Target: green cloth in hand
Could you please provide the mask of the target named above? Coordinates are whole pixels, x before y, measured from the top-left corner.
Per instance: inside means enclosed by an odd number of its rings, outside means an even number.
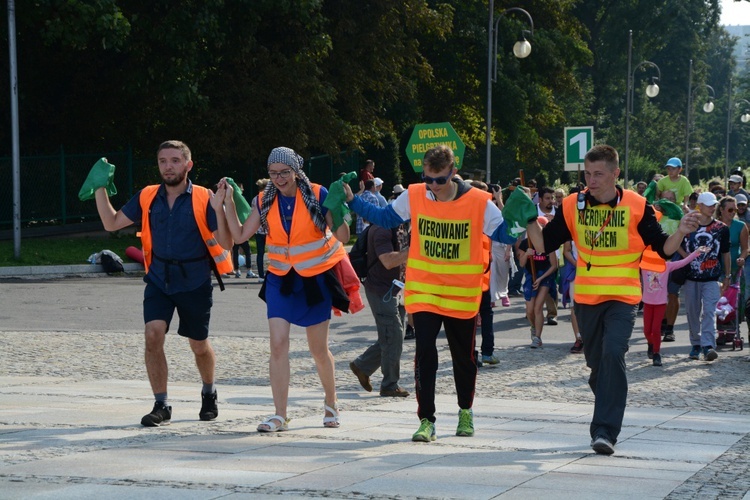
[[[643,194],[643,196],[647,199],[648,203],[653,204],[655,200],[657,191],[657,181],[652,180],[647,187]]]
[[[660,199],[655,202],[654,205],[658,205],[661,209],[663,216],[678,221],[683,217],[683,212],[681,208],[677,205],[669,200],[665,199]]]
[[[529,221],[535,220],[538,215],[537,207],[526,192],[522,189],[516,188],[510,195],[502,211],[503,216],[506,221],[509,235],[514,238],[517,238],[519,234],[525,231]]]
[[[251,207],[243,195],[242,196],[243,191],[232,178],[227,177],[226,181],[233,189],[233,199],[240,223],[243,224],[251,213]]]
[[[323,204],[323,206],[329,210],[332,215],[334,231],[347,220],[350,212],[346,203],[346,193],[343,185],[357,178],[358,174],[355,170],[355,172],[350,172],[344,175],[339,179],[333,182],[328,189],[328,194]]]
[[[112,196],[117,194],[117,190],[114,184],[114,180],[115,166],[107,162],[106,158],[101,158],[94,164],[79,191],[78,196],[80,201],[87,201],[95,198],[95,194],[96,190],[102,187],[106,188],[108,196]]]

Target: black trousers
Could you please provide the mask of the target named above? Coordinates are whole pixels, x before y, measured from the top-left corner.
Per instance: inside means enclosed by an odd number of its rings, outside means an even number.
[[[425,418],[435,423],[435,397],[436,375],[438,367],[437,337],[442,327],[444,327],[451,354],[458,404],[461,409],[470,409],[473,404],[477,372],[475,356],[475,318],[459,319],[430,312],[417,312],[412,315],[416,337],[415,374],[416,395],[418,404],[418,418]]]
[[[603,436],[615,444],[621,430],[627,400],[628,386],[625,358],[635,321],[637,306],[617,301],[608,301],[595,305],[573,304],[584,343],[584,353],[587,365],[591,370],[589,385],[595,396],[594,412],[590,428],[591,438]]]

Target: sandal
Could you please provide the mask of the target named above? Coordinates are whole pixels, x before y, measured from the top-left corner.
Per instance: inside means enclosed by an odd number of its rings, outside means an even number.
[[[333,404],[333,407],[329,406],[324,400],[324,408],[326,413],[329,413],[333,416],[324,416],[323,423],[324,427],[333,428],[338,428],[340,425],[339,414],[339,410],[337,402]]]
[[[286,419],[278,415],[274,415],[267,418],[262,423],[258,425],[257,430],[259,432],[279,432],[288,430],[288,423],[290,419]],[[280,422],[281,424],[276,423]]]

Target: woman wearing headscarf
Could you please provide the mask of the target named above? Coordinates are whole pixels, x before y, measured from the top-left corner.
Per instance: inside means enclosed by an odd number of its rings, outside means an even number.
[[[235,241],[242,241],[250,237],[262,227],[266,232],[269,267],[260,295],[267,303],[271,353],[269,365],[270,378],[276,414],[263,421],[258,427],[258,432],[274,432],[288,429],[287,407],[290,375],[289,354],[289,334],[291,324],[305,327],[309,346],[325,393],[324,410],[324,427],[339,427],[339,422],[334,371],[334,358],[327,345],[332,304],[337,306],[336,300],[345,294],[331,269],[347,255],[341,242],[348,242],[350,235],[348,224],[342,224],[332,232],[332,215],[322,206],[328,192],[325,187],[311,183],[303,171],[303,158],[290,148],[280,147],[272,150],[267,163],[270,182],[259,196],[255,208],[241,227],[232,200],[231,187],[222,181],[218,189],[225,190],[225,201],[229,226]]]

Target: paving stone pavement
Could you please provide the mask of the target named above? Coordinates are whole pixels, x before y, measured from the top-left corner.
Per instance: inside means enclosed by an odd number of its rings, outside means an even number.
[[[257,297],[258,284],[246,279],[228,279],[226,292],[215,294],[211,338],[218,357],[217,375],[222,415],[208,426],[195,420],[200,382],[187,343],[174,333],[167,336],[170,390],[176,421],[167,428],[142,429],[137,421],[152,405],[143,362],[141,305],[143,284],[138,277],[90,277],[82,278],[3,279],[0,283],[0,483],[2,498],[133,497],[162,493],[196,498],[284,496],[350,498],[467,498],[600,497],[604,493],[615,498],[750,498],[750,408],[748,351],[721,350],[718,362],[688,361],[684,315],[677,324],[677,342],[664,344],[664,368],[654,368],[646,358],[640,315],[627,358],[630,387],[625,426],[615,457],[595,457],[588,448],[588,426],[593,402],[583,356],[568,354],[572,339],[567,311],[561,310],[559,325],[544,328],[545,349],[529,350],[522,301],[514,298],[512,308],[495,308],[496,353],[501,364],[481,368],[477,379],[476,436],[466,440],[450,435],[457,411],[448,344],[439,339],[438,442],[423,447],[408,441],[417,424],[414,396],[401,400],[377,397],[379,374],[373,376],[374,393],[365,394],[347,365],[375,339],[370,311],[331,320],[330,348],[336,360],[337,385],[345,422],[332,434],[319,427],[321,389],[302,329],[293,329],[290,341],[292,429],[287,433],[268,436],[254,432],[260,417],[274,413],[267,375],[268,345],[264,305]],[[166,472],[148,474],[148,463],[163,450],[184,452]],[[414,384],[412,365],[414,344],[406,341],[402,358],[401,385],[412,391]],[[243,470],[237,459],[264,455],[268,469]],[[471,472],[453,470],[461,463],[473,463]],[[90,470],[98,462],[103,470]]]

